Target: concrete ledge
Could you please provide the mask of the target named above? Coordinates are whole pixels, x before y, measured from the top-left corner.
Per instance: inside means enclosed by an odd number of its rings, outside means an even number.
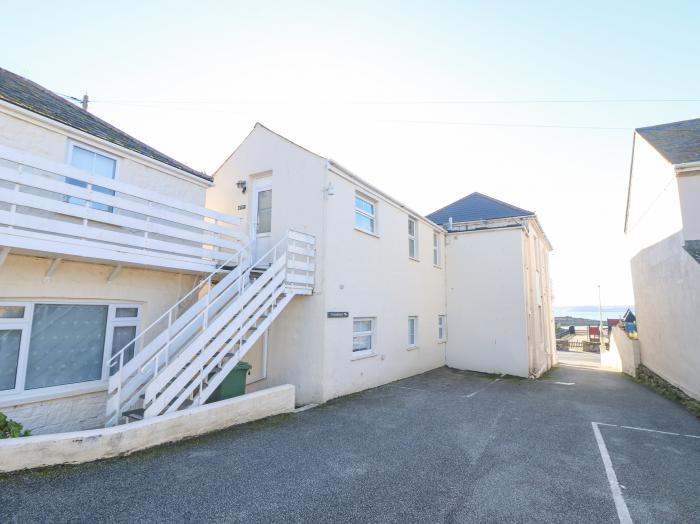
[[[623,372],[634,377],[636,374],[636,370],[640,362],[640,354],[639,341],[630,339],[621,328],[614,326],[611,331],[609,350],[601,352],[601,367]]]
[[[0,440],[0,473],[63,464],[75,464],[128,454],[162,444],[177,441],[278,414],[292,412],[295,404],[295,391],[293,385],[284,385],[262,390],[226,400],[120,426],[90,430]]]

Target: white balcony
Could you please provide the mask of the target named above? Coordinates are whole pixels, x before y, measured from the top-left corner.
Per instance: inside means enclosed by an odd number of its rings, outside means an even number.
[[[69,166],[0,145],[0,251],[73,260],[86,260],[114,265],[136,266],[179,271],[208,273],[224,262],[236,264],[235,256],[242,251],[248,240],[240,230],[238,218],[181,201],[119,181],[93,175]],[[81,182],[68,183],[67,179]]]

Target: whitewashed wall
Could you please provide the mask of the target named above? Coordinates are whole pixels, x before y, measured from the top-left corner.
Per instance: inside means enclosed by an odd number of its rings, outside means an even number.
[[[447,253],[447,310],[449,325],[446,360],[448,367],[491,373],[502,373],[525,377],[529,376],[528,321],[526,302],[526,284],[524,277],[523,231],[518,228],[461,233],[452,233],[448,236]]]
[[[631,262],[637,321],[642,364],[695,398],[700,398],[700,351],[698,345],[700,338],[700,324],[698,320],[700,313],[700,265],[682,249],[683,239],[680,232],[638,253]]]
[[[328,180],[335,192],[327,198],[324,284],[325,310],[349,312],[349,318],[325,319],[325,356],[324,387],[325,397],[330,398],[376,386],[443,366],[445,361],[445,344],[438,341],[438,315],[446,314],[444,255],[444,232],[435,225],[414,215],[370,188],[347,177],[339,170],[331,170]],[[358,360],[352,352],[353,317],[372,317],[376,319],[375,354]],[[376,201],[376,236],[354,229],[354,199],[357,190]],[[418,260],[409,259],[408,242],[408,215],[417,218],[418,232]],[[408,349],[408,316],[418,316],[417,347]],[[442,261],[437,267],[433,263],[433,231],[438,231]]]
[[[627,230],[627,240],[630,253],[641,361],[646,366],[693,397],[700,398],[700,353],[698,349],[700,326],[697,321],[700,310],[700,265],[683,248],[684,241],[700,238],[700,176],[691,172],[676,175],[674,168],[641,138],[637,135],[631,188],[630,217]]]
[[[295,384],[297,403],[321,402],[324,398],[322,387],[323,361],[323,222],[322,190],[326,166],[325,160],[295,145],[261,126],[257,126],[246,139],[215,173],[215,186],[208,191],[207,207],[237,216],[247,225],[254,193],[252,189],[255,180],[265,177],[272,179],[272,243],[284,237],[286,230],[291,228],[316,236],[317,246],[316,295],[295,298],[270,327],[267,378],[255,384],[254,389],[289,383]],[[238,180],[247,180],[248,188],[245,194],[235,185]],[[259,347],[250,356],[250,364],[259,362]],[[239,205],[245,205],[247,209],[239,210]]]
[[[682,222],[677,182],[674,168],[638,134],[636,139],[626,232],[627,236],[627,244],[630,258],[646,247],[650,246],[682,230]]]
[[[318,402],[415,374],[444,364],[444,346],[437,342],[437,315],[444,313],[444,270],[432,265],[432,227],[426,220],[419,224],[420,263],[408,259],[407,211],[328,165],[326,160],[292,143],[261,126],[257,126],[215,174],[215,187],[209,190],[207,205],[220,211],[237,215],[247,223],[255,180],[265,177],[272,178],[272,240],[281,238],[288,227],[314,235],[317,242],[315,295],[294,299],[270,327],[267,379],[252,385],[253,390],[284,383],[296,384],[298,403]],[[377,316],[377,356],[361,360],[352,360],[352,316]],[[354,193],[361,186],[378,200],[379,238],[354,230]],[[408,315],[419,315],[419,344],[417,349],[407,350]],[[326,319],[329,310],[350,312],[348,319]],[[238,180],[246,180],[248,189],[245,195],[235,186]],[[258,348],[249,360],[260,362]],[[334,195],[324,192],[331,183]]]
[[[555,328],[552,299],[551,282],[549,271],[549,245],[535,218],[531,218],[523,221],[526,226],[526,232],[523,236],[523,245],[527,316],[527,322],[529,357],[529,375],[537,377],[557,363]]]

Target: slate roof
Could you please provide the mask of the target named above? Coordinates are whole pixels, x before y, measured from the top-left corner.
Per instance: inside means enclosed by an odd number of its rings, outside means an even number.
[[[209,181],[213,178],[191,168],[158,151],[61,97],[47,89],[23,77],[4,69],[0,68],[0,99],[61,123],[148,157],[159,162]]]
[[[523,209],[482,194],[475,192],[428,215],[427,218],[437,224],[444,225],[448,223],[450,216],[454,223],[482,220],[527,216],[534,216],[535,213]]]
[[[700,119],[689,120],[647,127],[636,129],[636,132],[648,142],[667,160],[673,164],[679,164],[700,161]]]
[[[687,240],[684,245],[684,249],[700,264],[700,240]]]

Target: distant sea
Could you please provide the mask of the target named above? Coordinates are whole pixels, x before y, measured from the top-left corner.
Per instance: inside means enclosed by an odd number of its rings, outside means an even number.
[[[571,316],[572,317],[599,320],[599,307],[591,305],[592,306],[576,306],[554,307],[554,313],[555,317]],[[609,318],[620,318],[630,306],[603,306],[602,311],[604,321]]]

